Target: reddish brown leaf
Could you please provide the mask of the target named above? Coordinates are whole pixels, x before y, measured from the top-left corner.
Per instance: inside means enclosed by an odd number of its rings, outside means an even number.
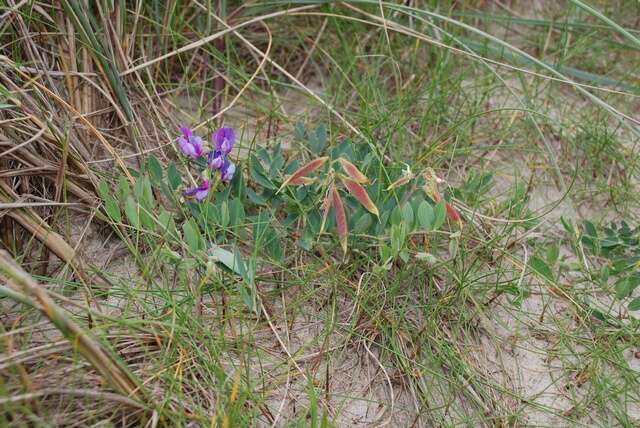
[[[452,221],[458,222],[461,221],[461,217],[457,211],[450,203],[446,203],[446,213],[448,218]]]
[[[325,163],[328,157],[324,157],[318,158],[311,161],[297,169],[295,172],[287,177],[280,188],[280,190],[289,184],[300,183],[300,179],[306,176],[321,167]]]
[[[342,158],[338,158],[338,160],[344,170],[351,179],[357,183],[364,184],[369,182],[368,178],[353,164],[347,160]]]
[[[332,195],[333,205],[335,209],[335,217],[337,230],[341,245],[344,253],[346,254],[347,250],[347,240],[348,228],[343,202],[334,186],[332,189]]]
[[[330,209],[332,206],[332,197],[331,190],[329,190],[326,194],[321,206],[323,210],[323,216],[320,231],[322,232],[324,229],[326,222]]]
[[[429,196],[438,204],[442,199],[441,195],[434,184],[429,184],[424,186],[424,190],[427,194]],[[459,222],[461,221],[461,217],[455,208],[450,203],[446,202],[445,204],[446,212],[447,217],[452,221]]]
[[[317,177],[306,177],[302,176],[304,177],[300,177],[293,179],[289,180],[288,184],[293,185],[308,185],[313,183],[317,181]]]
[[[406,184],[413,179],[413,176],[409,175],[405,175],[392,183],[392,184],[388,186],[386,190],[391,190],[399,187],[405,184]]]
[[[341,179],[347,189],[363,206],[366,209],[374,215],[379,216],[379,212],[376,206],[370,198],[366,191],[359,183],[355,181],[345,177],[341,177]]]

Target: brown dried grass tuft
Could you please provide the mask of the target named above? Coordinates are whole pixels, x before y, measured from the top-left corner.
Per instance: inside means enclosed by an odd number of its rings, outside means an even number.
[[[9,286],[7,294],[13,297],[19,296],[20,301],[38,309],[52,322],[77,350],[89,362],[108,384],[121,394],[138,401],[144,402],[146,394],[140,383],[122,361],[111,354],[102,344],[83,329],[59,306],[52,300],[45,289],[41,286],[12,259],[6,251],[0,250],[0,272]]]

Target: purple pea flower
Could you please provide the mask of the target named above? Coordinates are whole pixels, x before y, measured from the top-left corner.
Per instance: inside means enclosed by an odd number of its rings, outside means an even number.
[[[220,167],[221,177],[222,181],[227,183],[231,181],[235,172],[236,168],[234,163],[225,158],[224,162],[221,168]]]
[[[186,196],[195,196],[195,200],[201,201],[205,199],[209,191],[209,181],[204,179],[199,186],[186,189],[183,193]]]
[[[228,155],[232,150],[235,143],[235,129],[227,127],[224,127],[217,130],[214,134],[212,138],[215,147],[215,151],[220,152],[224,156]]]
[[[226,156],[222,154],[222,152],[218,150],[215,150],[208,153],[208,166],[213,170],[219,170],[224,164],[225,158],[226,160]]]
[[[182,136],[178,138],[177,142],[182,152],[186,155],[194,159],[196,159],[200,157],[204,154],[203,149],[203,142],[201,138],[193,133],[189,128],[185,127],[181,127],[180,129]]]

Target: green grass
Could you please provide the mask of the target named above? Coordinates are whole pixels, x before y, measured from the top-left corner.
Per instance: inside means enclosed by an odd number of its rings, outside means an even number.
[[[0,14],[9,13],[0,27],[0,245],[34,277],[65,312],[124,365],[141,386],[135,406],[65,338],[9,279],[2,277],[0,328],[0,426],[382,426],[636,426],[640,417],[638,315],[615,297],[615,278],[605,275],[612,261],[563,228],[561,218],[585,236],[584,219],[601,228],[613,221],[638,225],[638,139],[638,3],[633,1],[535,2],[535,7],[494,2],[411,1],[406,5],[374,1],[324,2],[254,2],[239,10],[240,1],[206,1],[97,2],[89,9],[75,1],[64,1],[61,8],[20,2],[0,3]],[[427,236],[414,231],[407,247],[409,259],[385,263],[378,248],[391,237],[351,232],[348,254],[343,257],[332,226],[306,250],[302,248],[303,222],[289,224],[282,208],[267,211],[265,219],[279,235],[272,243],[255,238],[257,208],[246,202],[242,224],[217,225],[204,233],[207,239],[239,251],[255,278],[235,274],[184,239],[133,225],[126,213],[116,222],[104,208],[99,182],[114,196],[127,180],[124,167],[139,171],[153,153],[165,169],[171,162],[186,168],[173,145],[180,124],[200,125],[203,134],[222,123],[235,126],[242,137],[238,162],[250,188],[257,189],[244,154],[262,146],[273,152],[282,143],[284,160],[308,161],[313,156],[310,139],[296,137],[295,125],[302,122],[308,131],[325,124],[329,151],[346,138],[382,158],[379,170],[368,174],[384,184],[399,176],[405,162],[417,173],[432,167],[465,219],[461,227],[451,224]],[[32,209],[80,255],[86,265],[36,233],[16,215]],[[175,217],[180,234],[191,212],[155,189],[153,199]],[[232,30],[214,41],[206,38],[225,28],[216,18],[227,18]]]

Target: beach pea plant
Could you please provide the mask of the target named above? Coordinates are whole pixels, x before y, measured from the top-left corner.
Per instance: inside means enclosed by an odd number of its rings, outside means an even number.
[[[296,136],[303,149],[300,153],[311,153],[303,163],[296,157],[286,163],[278,146],[270,153],[259,146],[249,160],[249,168],[252,181],[257,184],[248,194],[258,204],[279,208],[286,217],[286,223],[297,226],[288,232],[298,235],[297,245],[308,250],[324,242],[326,237],[336,237],[344,254],[351,251],[377,250],[380,264],[386,266],[398,257],[407,262],[412,254],[435,251],[439,238],[433,232],[442,227],[447,220],[454,228],[463,223],[459,214],[450,201],[451,194],[438,191],[444,183],[429,168],[413,173],[409,166],[381,160],[385,157],[369,144],[356,144],[346,137],[328,147],[324,126],[310,130],[301,125],[296,125]]]
[[[201,174],[202,178],[199,185],[187,189],[182,193],[186,196],[193,197],[198,201],[203,201],[209,193],[211,176],[213,172],[219,172],[219,179],[224,183],[230,182],[235,172],[235,164],[228,157],[235,144],[235,132],[233,128],[220,128],[212,136],[213,148],[206,154],[203,148],[203,139],[195,135],[189,128],[183,127],[179,130],[182,134],[177,141],[180,148],[184,155],[195,160],[205,156],[207,160],[207,168],[204,168]]]
[[[626,221],[612,222],[608,224],[598,225],[588,220],[584,221],[580,227],[563,218],[562,223],[572,240],[572,248],[579,257],[591,256],[591,268],[589,280],[599,285],[605,290],[610,290],[613,283],[613,294],[617,300],[625,302],[629,311],[640,311],[640,298],[635,291],[640,285],[640,226],[630,226]]]
[[[179,128],[175,142],[180,161],[163,166],[156,157],[150,156],[138,170],[130,170],[133,181],[119,176],[115,191],[103,180],[98,191],[103,200],[105,213],[124,240],[132,246],[146,243],[150,249],[159,242],[176,259],[191,258],[205,263],[212,256],[251,283],[257,259],[282,265],[286,263],[286,245],[295,245],[307,251],[322,247],[331,249],[335,241],[343,257],[367,251],[370,256],[377,253],[379,265],[391,268],[396,260],[408,262],[411,256],[430,255],[438,252],[443,239],[449,240],[448,255],[454,257],[462,219],[452,202],[450,191],[441,192],[444,182],[429,168],[414,172],[409,165],[390,162],[371,145],[355,143],[347,138],[329,143],[324,126],[309,130],[298,124],[295,134],[302,150],[288,155],[279,144],[269,149],[260,145],[253,146],[244,160],[232,156],[236,145],[236,131],[229,127],[218,128],[207,140],[188,127]],[[433,233],[449,223],[450,233]],[[242,261],[241,252],[253,254],[248,261]]]

